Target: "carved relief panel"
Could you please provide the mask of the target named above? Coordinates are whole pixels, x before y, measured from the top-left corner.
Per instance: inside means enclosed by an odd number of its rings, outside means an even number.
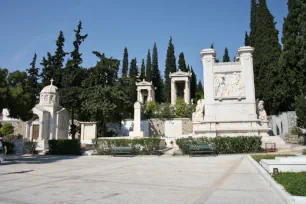
[[[245,86],[244,82],[243,77],[240,72],[232,72],[228,73],[215,73],[214,76],[214,95],[215,99],[223,99],[230,98],[228,99],[236,98],[240,98],[240,99],[245,97]]]

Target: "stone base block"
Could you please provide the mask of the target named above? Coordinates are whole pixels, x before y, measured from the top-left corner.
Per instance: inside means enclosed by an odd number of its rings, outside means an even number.
[[[140,131],[140,132],[131,131],[130,133],[129,131],[129,136],[132,137],[144,137],[144,135],[145,137],[144,132]]]
[[[278,172],[301,172],[306,171],[306,158],[305,156],[301,156],[299,157],[278,157],[274,160],[264,159],[260,161],[260,163],[264,169],[268,171],[269,173],[273,173],[273,170],[277,168]]]
[[[261,125],[259,120],[254,120],[252,121],[211,121],[197,122],[193,122],[193,134],[195,137],[198,136],[214,137],[219,136],[230,136],[234,137],[237,136],[268,136],[268,131],[271,130],[265,126],[267,125]]]

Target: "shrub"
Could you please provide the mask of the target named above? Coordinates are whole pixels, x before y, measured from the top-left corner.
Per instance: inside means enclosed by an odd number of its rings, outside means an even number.
[[[275,157],[282,157],[293,156],[297,156],[293,154],[285,154],[271,155],[265,154],[263,155],[252,155],[252,158],[258,162],[258,163],[263,159],[275,159]]]
[[[192,111],[193,113],[192,106],[193,105],[190,105],[186,104],[184,100],[182,99],[177,99],[175,106],[175,117],[178,118],[191,118],[192,116]]]
[[[147,102],[144,106],[143,112],[144,116],[144,118],[148,118],[146,119],[153,118],[158,118],[158,116],[159,108],[160,108],[158,103],[151,101]]]
[[[297,97],[294,106],[295,104],[295,109],[297,117],[298,117],[297,122],[299,127],[306,128],[306,100],[304,96],[302,95]]]
[[[306,155],[306,149],[305,149],[302,154],[305,155]]]
[[[49,147],[49,154],[54,154],[71,155],[80,155],[81,153],[81,148],[80,141],[76,139],[72,140],[50,140],[48,141]]]
[[[302,131],[299,129],[301,128],[295,127],[293,129],[292,127],[291,134],[294,135],[302,135]]]
[[[29,141],[25,141],[24,144],[24,153],[31,153],[35,154],[36,152],[36,148],[38,143],[36,142]]]
[[[273,178],[286,189],[286,191],[295,196],[306,196],[306,172],[300,172],[296,173],[292,172],[288,172],[284,173],[278,173],[273,175]]]
[[[4,136],[12,135],[14,132],[14,127],[9,123],[4,123],[1,128],[0,131],[1,135]]]
[[[140,139],[97,139],[93,140],[94,145],[96,150],[98,154],[103,155],[107,155],[111,153],[111,147],[115,146],[120,147],[127,147],[125,146],[133,147],[133,150],[135,154],[148,155],[152,155],[157,153],[155,152],[159,149],[160,139],[158,138],[144,138]]]
[[[14,152],[14,144],[11,142],[7,141],[3,141],[3,146],[6,146],[7,148],[7,154],[13,154]]]
[[[193,137],[183,138],[177,139],[176,142],[183,154],[188,154],[189,152],[189,145],[213,144],[217,145],[216,146],[216,150],[218,154],[226,154],[243,153],[258,152],[262,151],[261,144],[262,144],[261,139],[261,137],[254,136],[250,137],[243,136],[233,137],[223,137],[217,136],[219,137],[210,138],[206,137],[192,138]]]

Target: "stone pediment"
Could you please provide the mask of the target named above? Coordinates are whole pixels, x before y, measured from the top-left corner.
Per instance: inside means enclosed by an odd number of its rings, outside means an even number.
[[[136,82],[136,86],[152,86],[153,85],[152,82],[149,82],[144,80],[140,82]]]
[[[169,77],[191,77],[192,75],[192,73],[188,71],[189,72],[184,72],[179,69],[177,72],[171,73],[170,72]]]

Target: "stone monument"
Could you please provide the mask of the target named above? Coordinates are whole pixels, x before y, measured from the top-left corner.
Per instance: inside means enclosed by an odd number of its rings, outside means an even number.
[[[134,116],[133,131],[129,132],[129,136],[134,137],[144,137],[144,133],[145,132],[141,131],[141,103],[137,101],[136,103],[135,101],[134,108]]]
[[[138,101],[143,104],[150,101],[155,101],[155,89],[152,82],[148,82],[143,79],[144,80],[140,82],[136,82],[137,90],[137,101]]]
[[[238,55],[239,61],[224,63],[216,63],[215,61],[216,53],[214,49],[205,49],[201,51],[201,55],[203,67],[204,91],[204,117],[201,122],[198,117],[194,117],[193,124],[193,132],[195,136],[207,136],[211,137],[220,136],[266,136],[269,129],[266,125],[266,118],[264,115],[263,102],[260,103],[260,118],[258,118],[256,105],[255,94],[252,53],[254,49],[250,46],[238,48]],[[200,115],[197,111],[194,115]]]
[[[178,97],[181,98],[183,98],[186,104],[190,104],[190,81],[192,74],[191,72],[184,72],[179,69],[177,72],[171,73],[170,72],[169,76],[171,80],[171,104],[174,105],[176,104],[176,101]]]
[[[53,80],[51,80],[51,84],[43,88],[40,94],[40,102],[32,110],[34,114],[33,118],[27,122],[26,133],[26,137],[30,139],[38,142],[38,150],[44,150],[48,149],[48,140],[55,139],[68,139],[69,117],[68,111],[59,104],[59,95],[57,91],[57,87],[53,85]]]

